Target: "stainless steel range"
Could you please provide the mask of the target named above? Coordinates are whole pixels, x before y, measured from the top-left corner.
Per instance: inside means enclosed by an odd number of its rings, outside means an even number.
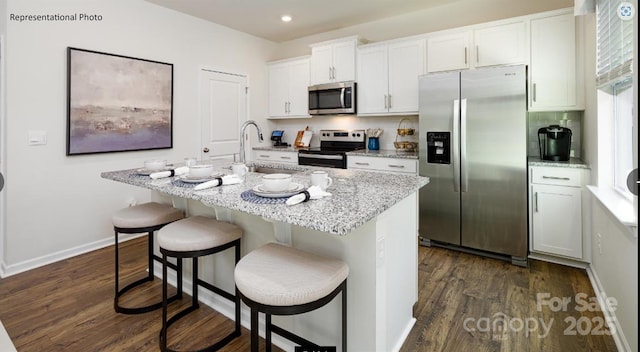
[[[298,165],[305,165],[347,169],[347,159],[346,152],[357,150],[365,148],[366,135],[364,130],[320,130],[319,137],[320,143],[320,147],[310,148],[298,151]]]

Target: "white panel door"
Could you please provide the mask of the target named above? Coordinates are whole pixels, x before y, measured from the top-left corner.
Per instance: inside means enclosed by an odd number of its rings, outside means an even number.
[[[247,80],[245,76],[205,70],[201,70],[200,74],[201,134],[202,148],[200,157],[204,160],[211,158],[231,157],[239,152],[240,140],[240,126],[247,120],[246,105]]]
[[[464,32],[454,34],[438,35],[427,39],[427,73],[466,69],[470,68],[469,59],[469,54],[471,39],[471,32]]]
[[[309,60],[305,59],[290,63],[289,68],[289,87],[288,91],[289,99],[288,116],[308,116],[308,101],[309,93],[308,95],[309,77]]]
[[[355,41],[349,41],[342,43],[333,44],[333,66],[334,70],[333,75],[333,81],[339,82],[348,81],[356,80],[356,67],[355,63],[356,49],[356,45]]]

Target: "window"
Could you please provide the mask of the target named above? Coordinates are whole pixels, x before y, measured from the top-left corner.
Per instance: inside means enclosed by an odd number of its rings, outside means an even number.
[[[598,0],[596,8],[597,46],[596,78],[598,93],[598,103],[599,135],[599,149],[609,152],[610,162],[599,157],[599,164],[606,165],[608,177],[601,181],[614,189],[625,197],[631,200],[633,196],[627,187],[626,180],[629,173],[633,168],[634,152],[633,147],[633,129],[638,127],[633,124],[633,76],[632,72],[633,62],[633,20],[623,19],[620,15],[623,10],[620,1],[608,0]]]
[[[630,80],[624,82],[615,84],[612,88],[613,94],[613,123],[614,145],[613,176],[613,185],[616,190],[632,200],[632,196],[627,186],[627,177],[633,168],[633,89]]]

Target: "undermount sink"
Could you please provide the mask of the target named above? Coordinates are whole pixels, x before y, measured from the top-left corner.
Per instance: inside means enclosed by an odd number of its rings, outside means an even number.
[[[271,167],[261,166],[252,166],[248,168],[250,172],[260,173],[267,174],[282,173],[289,174],[293,174],[305,171],[304,169],[288,169]]]

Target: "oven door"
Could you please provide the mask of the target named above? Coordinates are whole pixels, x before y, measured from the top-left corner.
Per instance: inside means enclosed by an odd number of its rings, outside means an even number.
[[[306,151],[298,151],[298,164],[300,165],[315,166],[346,169],[346,154],[329,154],[313,153]]]

